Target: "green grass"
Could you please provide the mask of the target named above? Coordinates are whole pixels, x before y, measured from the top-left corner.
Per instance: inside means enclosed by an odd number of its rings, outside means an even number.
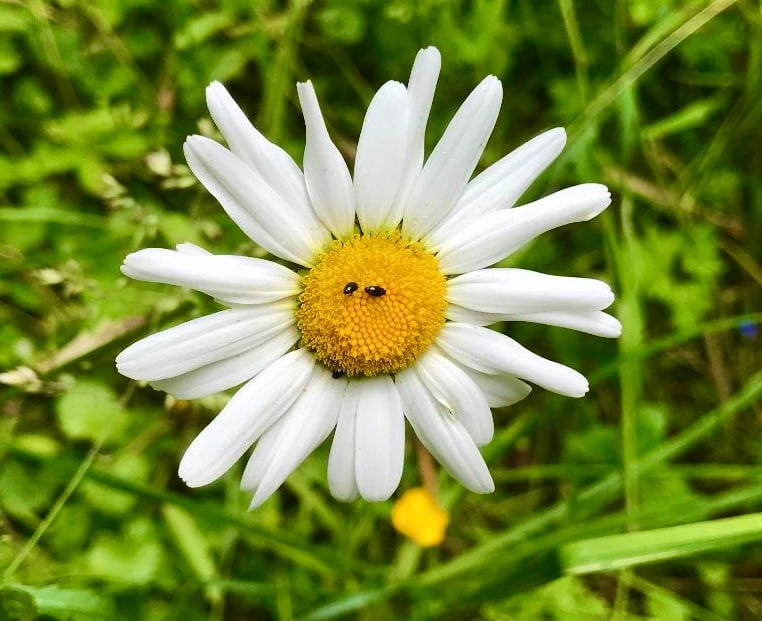
[[[653,619],[661,621],[755,619],[762,617],[762,474],[760,340],[762,189],[760,178],[762,19],[758,4],[747,0],[590,2],[350,0],[276,2],[271,0],[0,2],[0,390],[0,619],[234,620],[239,619],[474,619],[486,621]],[[488,72],[502,79],[506,92],[499,121],[480,165],[481,169],[542,130],[562,124],[569,131],[568,149],[522,200],[585,181],[605,182],[614,192],[614,205],[597,220],[549,233],[511,259],[509,264],[556,274],[604,278],[613,284],[624,334],[617,342],[531,324],[504,324],[499,328],[540,354],[577,368],[592,380],[587,398],[573,401],[538,390],[513,408],[495,410],[496,437],[484,450],[498,489],[489,496],[472,495],[440,471],[440,494],[452,517],[444,544],[424,551],[392,531],[389,502],[341,504],[330,497],[325,480],[327,448],[319,449],[260,510],[247,512],[248,496],[238,491],[239,467],[213,486],[189,491],[175,472],[185,446],[225,402],[225,394],[183,403],[117,375],[112,359],[123,346],[161,327],[209,312],[215,303],[187,290],[127,281],[118,269],[124,255],[138,248],[194,242],[220,253],[259,253],[192,177],[181,155],[185,135],[214,132],[204,105],[204,88],[212,79],[222,80],[261,130],[301,161],[304,133],[293,84],[308,77],[314,81],[333,137],[350,162],[366,105],[386,79],[406,80],[416,50],[430,44],[441,48],[443,67],[426,139],[430,148],[467,92]],[[422,481],[410,450],[401,491]]]

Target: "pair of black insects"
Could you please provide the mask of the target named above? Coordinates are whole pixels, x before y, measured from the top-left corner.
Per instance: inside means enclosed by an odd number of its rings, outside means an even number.
[[[369,285],[364,288],[365,292],[372,297],[381,297],[386,294],[386,289],[380,286],[374,285]],[[358,290],[359,286],[357,283],[352,281],[346,284],[342,292],[346,295],[351,295]]]
[[[383,297],[386,293],[386,289],[377,285],[369,285],[364,288],[364,290],[370,297]],[[351,281],[344,286],[343,293],[346,295],[351,295],[359,289],[358,283]],[[337,379],[345,375],[345,371],[339,370],[334,370],[332,373],[332,378]]]

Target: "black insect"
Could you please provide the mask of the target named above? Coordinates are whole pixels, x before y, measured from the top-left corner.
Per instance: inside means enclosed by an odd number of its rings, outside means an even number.
[[[357,291],[359,287],[357,283],[352,281],[346,284],[342,292],[346,295],[350,295]]]
[[[365,292],[369,295],[373,297],[383,297],[386,293],[386,289],[380,286],[375,285],[365,286]]]
[[[336,379],[340,378],[345,375],[346,372],[341,370],[334,370],[332,373],[332,378]]]

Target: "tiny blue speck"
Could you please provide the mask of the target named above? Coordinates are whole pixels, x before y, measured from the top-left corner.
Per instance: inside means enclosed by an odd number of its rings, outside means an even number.
[[[739,323],[739,332],[743,337],[751,339],[756,337],[758,333],[758,324],[751,320],[745,320]]]

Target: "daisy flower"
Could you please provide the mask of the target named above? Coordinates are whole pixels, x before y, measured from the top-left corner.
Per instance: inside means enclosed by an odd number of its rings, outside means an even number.
[[[518,198],[565,147],[565,131],[559,128],[542,133],[471,179],[502,105],[502,86],[495,76],[486,77],[467,97],[424,162],[424,134],[441,63],[438,50],[431,47],[418,52],[407,86],[393,80],[383,85],[371,100],[360,132],[353,175],[329,135],[312,83],[296,85],[307,132],[302,170],[285,151],[267,140],[251,123],[219,82],[207,87],[208,108],[229,148],[203,136],[190,136],[183,147],[190,169],[246,235],[280,262],[244,256],[215,255],[188,243],[174,250],[149,248],[127,255],[121,272],[135,279],[189,287],[214,297],[227,309],[161,331],[128,347],[116,358],[119,372],[183,399],[197,398],[243,384],[215,419],[194,439],[181,460],[178,474],[191,488],[212,483],[255,445],[243,474],[241,488],[253,492],[252,509],[266,500],[314,449],[334,431],[328,463],[328,485],[337,499],[385,500],[397,489],[403,469],[406,419],[425,447],[464,486],[477,493],[493,492],[494,484],[479,448],[494,436],[491,409],[517,403],[531,391],[526,381],[565,396],[581,397],[589,390],[586,379],[574,370],[534,354],[509,337],[484,326],[500,321],[529,321],[610,337],[619,336],[620,322],[603,312],[615,299],[608,285],[598,280],[547,275],[522,269],[488,268],[544,232],[568,223],[591,220],[610,204],[610,194],[602,184],[581,184],[515,208]]]

